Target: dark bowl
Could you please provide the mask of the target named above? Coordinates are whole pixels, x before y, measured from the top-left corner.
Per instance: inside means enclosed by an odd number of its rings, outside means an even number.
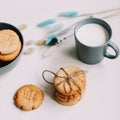
[[[16,32],[19,37],[22,47],[21,45],[21,49],[18,55],[14,60],[6,62],[7,61],[0,61],[0,74],[1,74],[5,73],[9,71],[15,67],[19,61],[21,55],[22,49],[23,51],[23,46],[24,42],[21,32],[14,26],[10,24],[6,23],[4,23],[0,22],[0,30],[7,29],[14,30],[12,31]]]

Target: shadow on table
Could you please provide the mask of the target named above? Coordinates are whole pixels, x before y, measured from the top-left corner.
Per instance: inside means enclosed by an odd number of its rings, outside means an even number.
[[[76,59],[78,59],[76,54],[76,50],[75,46],[71,46],[73,47],[70,47],[66,49],[63,51],[66,56],[69,57]]]

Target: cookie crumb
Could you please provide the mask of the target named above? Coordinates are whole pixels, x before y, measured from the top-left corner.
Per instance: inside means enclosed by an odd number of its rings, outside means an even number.
[[[27,26],[26,24],[22,24],[18,26],[18,29],[20,30],[24,30],[28,27]]]
[[[35,41],[33,40],[28,40],[26,43],[26,45],[31,45],[35,43]]]
[[[38,40],[35,45],[39,46],[44,45],[45,45],[46,40],[45,42],[45,40]]]
[[[28,48],[24,53],[24,55],[28,55],[32,54],[35,50],[35,48],[31,47],[32,48]]]

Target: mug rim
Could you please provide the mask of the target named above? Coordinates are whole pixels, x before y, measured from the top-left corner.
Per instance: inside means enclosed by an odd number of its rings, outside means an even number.
[[[105,45],[109,43],[108,42],[111,40],[112,34],[112,30],[109,24],[103,20],[102,19],[94,18],[88,18],[83,20],[78,22],[74,29],[74,33],[75,39],[77,39],[82,45],[92,48],[96,48],[97,46],[97,48]],[[108,40],[106,40],[106,42],[104,44],[95,46],[90,46],[85,44],[79,40],[76,34],[80,27],[81,27],[87,24],[89,24],[92,23],[100,25],[106,29],[108,33],[109,37],[108,36]]]

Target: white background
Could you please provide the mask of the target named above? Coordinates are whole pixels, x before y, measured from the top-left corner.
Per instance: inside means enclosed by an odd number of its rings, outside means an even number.
[[[53,54],[44,58],[42,56],[46,50],[50,50],[44,46],[40,47],[36,47],[34,54],[28,56],[22,55],[20,61],[16,67],[9,72],[5,74],[0,75],[0,119],[3,120],[67,120],[65,119],[71,120],[75,119],[88,120],[120,120],[120,71],[120,56],[116,59],[112,60],[105,58],[101,63],[94,65],[88,65],[81,62],[77,59],[75,51],[75,46],[74,37],[70,37],[72,38],[67,39],[65,43],[57,49],[57,51]],[[28,28],[22,32],[25,41],[30,39],[35,40],[43,39],[45,33],[42,29],[35,27],[38,23],[45,20],[49,18],[53,18],[60,12],[67,11],[71,11],[75,10],[82,14],[84,13],[95,12],[108,9],[120,7],[120,0],[58,0],[11,0],[0,0],[0,21],[9,23],[15,25],[16,27],[23,23],[28,25]],[[87,76],[87,87],[85,95],[83,99],[77,104],[73,106],[63,106],[57,103],[53,98],[53,90],[52,86],[44,82],[41,75],[43,70],[47,69],[56,72],[61,67],[69,65],[76,65],[88,71]],[[14,104],[13,97],[17,89],[23,85],[32,83],[38,86],[44,91],[45,97],[42,105],[38,109],[31,111],[26,112],[18,109]],[[115,18],[105,19],[110,25],[112,29],[113,33],[112,39],[118,46],[120,49],[120,16]],[[24,50],[27,48],[24,46]]]

